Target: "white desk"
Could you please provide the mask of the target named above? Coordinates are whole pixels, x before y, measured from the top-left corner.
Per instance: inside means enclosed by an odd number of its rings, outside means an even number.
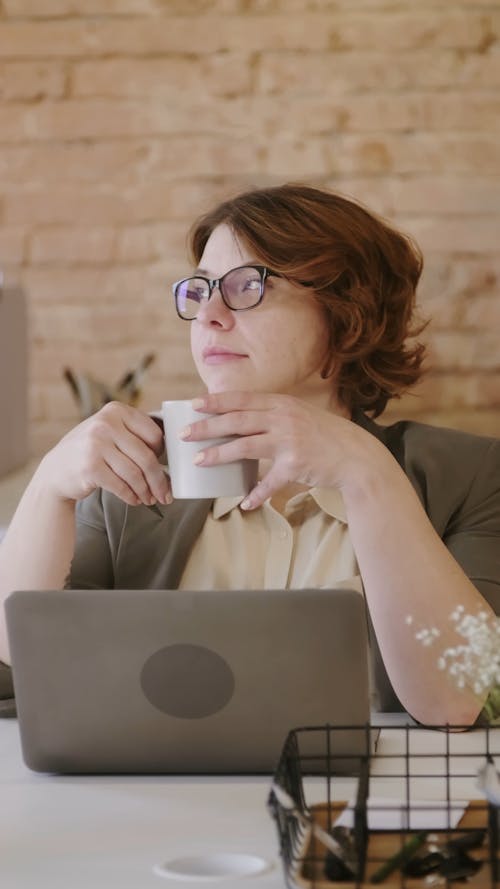
[[[267,874],[235,883],[261,889],[282,889],[284,883],[274,823],[265,809],[270,781],[266,778],[111,777],[58,777],[37,775],[26,768],[21,759],[17,720],[0,721],[0,886],[4,889],[150,889],[198,889],[202,886],[233,886],[226,880],[215,883],[171,880],[157,876],[152,867],[182,855],[219,851],[255,854],[274,863],[274,868]]]
[[[279,856],[276,828],[265,807],[270,783],[269,778],[111,777],[59,777],[38,775],[28,770],[22,761],[16,720],[0,721],[0,884],[3,889],[127,889],[200,889],[209,886],[231,889],[242,886],[258,889],[283,889],[285,883]],[[184,855],[221,851],[259,855],[275,865],[271,871],[258,877],[213,882],[170,880],[155,875],[153,866]],[[453,750],[465,753],[481,751],[480,732],[452,736]],[[419,752],[442,753],[445,737],[437,732],[420,732]],[[404,732],[384,730],[378,752],[399,753]],[[377,771],[388,772],[388,761],[379,761],[373,765],[374,794],[394,795],[394,788],[386,779],[376,782]],[[473,778],[465,776],[454,783],[453,794],[463,798],[478,798]],[[426,798],[440,798],[440,780],[428,779],[422,789]],[[496,758],[500,755],[500,728],[490,735],[490,746]],[[433,768],[438,776],[443,763],[439,755],[425,762],[426,771]],[[339,790],[348,796],[353,779],[339,779],[346,784]],[[321,796],[321,779],[315,779],[313,790]],[[396,770],[402,766],[399,757],[391,762]],[[470,773],[472,761],[468,760],[463,771]]]

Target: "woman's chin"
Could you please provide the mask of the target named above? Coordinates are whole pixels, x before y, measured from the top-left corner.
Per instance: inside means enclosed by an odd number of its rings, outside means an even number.
[[[204,373],[201,377],[209,393],[213,394],[228,391],[259,391],[259,386],[254,384],[247,373],[222,371],[214,373]]]

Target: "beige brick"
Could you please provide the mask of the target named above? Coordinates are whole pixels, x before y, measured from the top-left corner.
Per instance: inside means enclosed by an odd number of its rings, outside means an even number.
[[[7,17],[18,18],[33,18],[35,12],[38,19],[64,17],[84,14],[85,16],[102,15],[110,16],[115,15],[121,16],[129,14],[143,14],[154,13],[157,6],[155,0],[3,0],[3,7]]]
[[[201,55],[188,58],[180,56],[160,59],[121,59],[102,61],[84,62],[74,66],[71,90],[76,97],[138,97],[145,98],[157,97],[161,99],[178,101],[188,94],[190,101],[194,95],[216,96],[240,95],[249,91],[251,83],[250,58],[240,53],[230,52],[212,56]]]
[[[173,220],[181,220],[187,228],[195,218],[215,203],[243,188],[243,181],[220,176],[209,180],[187,180],[156,184],[152,181],[129,189],[125,192],[107,187],[62,186],[56,190],[52,188],[38,189],[28,192],[7,192],[4,197],[3,219],[7,225],[38,224],[46,225],[65,223],[84,225],[93,224],[102,225]]]
[[[134,266],[126,267],[122,266],[114,268],[93,268],[77,267],[73,268],[33,266],[27,267],[23,272],[22,280],[27,290],[40,305],[44,304],[53,307],[54,312],[59,305],[64,312],[80,306],[89,306],[92,312],[96,304],[104,300],[118,301],[123,304],[133,301],[150,286],[148,266]]]
[[[248,133],[243,137],[236,138],[232,136],[221,140],[220,136],[208,136],[204,134],[189,136],[179,135],[150,144],[150,156],[144,165],[149,176],[158,181],[162,179],[177,179],[183,174],[189,177],[208,177],[222,174],[226,176],[252,174],[257,171],[266,151],[263,145],[256,139],[249,138]]]
[[[475,336],[469,331],[434,331],[430,327],[426,334],[426,339],[429,343],[430,359],[443,370],[487,370],[500,368],[500,351],[498,347],[498,330],[484,330],[481,336]]]
[[[420,388],[422,398],[425,402],[426,410],[449,410],[493,407],[495,404],[500,407],[500,370],[486,373],[469,372],[465,373],[438,373],[430,374]]]
[[[497,216],[500,205],[500,181],[478,175],[459,177],[451,174],[439,176],[420,174],[410,176],[392,175],[373,177],[347,177],[340,174],[326,183],[335,191],[339,191],[352,196],[377,212],[393,218],[397,213],[401,215],[426,215],[432,212],[437,218],[453,215],[463,216],[480,214]]]
[[[72,424],[76,423],[80,419],[77,406],[73,398],[69,387],[61,376],[60,382],[52,383],[48,383],[43,386],[42,402],[43,410],[43,419],[50,422],[56,421],[62,419],[70,420]]]
[[[280,16],[201,16],[194,17],[169,17],[165,26],[161,26],[156,17],[86,20],[68,19],[36,22],[14,21],[0,24],[0,55],[10,58],[60,57],[79,58],[118,55],[138,55],[191,52],[210,54],[219,51],[262,51],[266,49],[302,49],[304,39],[304,23],[302,14],[284,18]],[[311,50],[328,48],[330,17],[315,15],[308,21],[308,45]]]
[[[24,256],[26,232],[24,227],[0,228],[0,271],[4,266],[4,264],[14,265],[22,263]]]
[[[109,191],[109,185],[123,186],[135,181],[141,181],[159,165],[155,161],[156,152],[155,145],[141,139],[121,142],[73,143],[69,144],[33,143],[26,145],[0,145],[0,177],[10,184],[18,184],[25,190],[50,184],[60,187],[62,183],[71,183],[104,182]]]
[[[495,135],[416,133],[386,135],[379,133],[372,136],[361,134],[337,134],[327,140],[328,161],[332,171],[348,173],[383,173],[402,174],[427,173],[431,169],[436,173],[467,173],[488,175],[500,173],[500,153]]]
[[[484,40],[490,36],[494,39],[495,31],[491,16],[485,16],[478,12],[461,9],[450,10],[445,7],[433,11],[432,16],[427,9],[398,13],[391,9],[385,13],[381,12],[339,15],[335,17],[336,27],[330,31],[330,47],[335,48],[361,47],[391,52],[395,46],[401,49],[418,49],[425,47],[464,49],[477,49],[483,46]]]
[[[339,53],[329,51],[317,52],[276,52],[271,49],[259,57],[256,69],[256,87],[260,92],[294,97],[309,96],[316,100],[321,96],[355,96],[357,92],[376,90],[376,94],[391,92],[397,101],[404,100],[404,96],[397,96],[400,91],[413,91],[446,88],[466,92],[477,89],[492,90],[492,84],[498,84],[500,75],[500,58],[498,54],[464,54],[445,49],[437,53],[433,50],[423,49],[402,52],[397,41],[390,52],[375,50],[362,51],[360,47]]]
[[[498,283],[488,287],[480,287],[461,290],[451,287],[449,282],[440,287],[438,282],[434,282],[432,287],[426,283],[427,293],[422,286],[419,292],[420,311],[426,318],[430,318],[432,330],[469,330],[472,336],[477,336],[486,330],[500,330],[500,301],[498,297]]]
[[[97,99],[64,101],[30,106],[11,104],[0,108],[0,131],[4,142],[12,142],[42,140],[56,140],[71,141],[85,139],[100,139],[135,136],[142,137],[144,133],[154,134],[169,133],[175,128],[176,121],[171,119],[169,110],[163,103],[126,100],[121,102]],[[188,123],[188,114],[185,108],[177,117],[177,125],[180,120]]]
[[[52,188],[42,188],[29,192],[8,192],[4,198],[4,220],[7,225],[29,224],[33,225],[40,224],[74,223],[83,224],[93,223],[102,224],[113,223],[127,218],[127,201],[122,194],[74,187],[62,187],[56,190]]]
[[[108,228],[78,228],[57,227],[46,228],[33,234],[30,245],[29,258],[33,263],[58,263],[65,265],[74,263],[79,264],[100,264],[109,262],[112,258],[115,238],[115,230]]]
[[[420,247],[426,252],[449,250],[480,254],[499,253],[498,225],[493,216],[482,216],[478,215],[448,219],[444,225],[443,220],[432,218],[401,217],[398,221],[402,228],[415,238]]]
[[[474,434],[487,435],[494,437],[500,437],[500,416],[498,410],[480,410],[474,407],[474,409],[455,411],[446,410],[437,412],[426,412],[425,417],[426,421],[432,424],[459,429],[470,432]]]
[[[67,19],[35,22],[10,21],[0,25],[0,46],[2,55],[9,57],[37,57],[50,55],[68,57],[153,54],[184,51],[196,46],[196,52],[232,51],[303,50],[305,32],[309,51],[325,49],[345,50],[359,48],[387,51],[426,47],[480,50],[488,38],[494,37],[493,15],[485,16],[482,12],[444,9],[429,16],[428,11],[396,13],[391,9],[385,14],[380,12],[324,14],[310,13],[305,30],[304,13],[255,15],[205,15],[168,18],[165,26],[161,27],[156,16],[85,20]]]
[[[65,92],[66,75],[64,67],[61,63],[43,62],[34,63],[26,62],[0,62],[0,100],[9,102],[18,100],[25,101],[37,101],[48,98],[52,99],[61,97]]]
[[[298,140],[278,139],[273,139],[269,145],[262,162],[264,172],[270,174],[278,174],[286,178],[284,170],[293,169],[296,177],[312,177],[328,173],[331,168],[329,161],[329,152],[327,144],[322,139],[303,138]]]
[[[407,398],[387,409],[383,416],[383,423],[390,423],[410,417],[421,422],[437,426],[453,428],[470,432],[475,434],[488,435],[495,437],[500,437],[500,414],[497,409],[462,408],[454,410],[447,408],[437,410],[425,409],[416,412],[408,407],[411,397]]]
[[[500,103],[497,96],[490,91],[481,91],[476,88],[469,92],[447,91],[442,93],[407,90],[402,93],[383,93],[365,92],[347,97],[344,101],[343,128],[348,131],[420,131],[424,130],[470,131],[500,131]]]
[[[162,99],[78,99],[28,106],[24,103],[0,106],[0,122],[1,142],[16,142],[48,141],[52,145],[57,141],[71,142],[85,140],[123,139],[166,136],[181,135],[192,140],[201,135],[236,138],[271,134],[284,126],[289,118],[289,109],[279,109],[272,100],[245,97],[217,102],[203,101],[201,96],[196,95],[182,102],[166,104]],[[329,116],[332,121],[337,120],[336,116]],[[320,130],[324,131],[325,125],[321,124]]]
[[[495,293],[483,294],[480,293],[474,294],[474,300],[469,299],[465,301],[463,320],[464,326],[478,330],[492,330],[498,332],[497,350],[498,360],[500,366],[500,300],[496,291]]]
[[[164,257],[166,252],[175,256],[184,257],[186,253],[186,227],[178,223],[145,223],[141,225],[126,227],[118,233],[117,240],[116,257],[118,261],[135,262],[143,262]]]
[[[162,326],[166,327],[165,312],[144,306],[138,302],[118,304],[95,302],[92,306],[86,305],[66,305],[63,311],[49,311],[33,313],[32,322],[33,335],[40,341],[51,342],[56,351],[59,347],[59,343],[98,343],[103,350],[110,344],[134,344],[142,338],[146,342],[148,329],[152,328],[157,332]]]
[[[456,94],[432,97],[408,94],[405,100],[396,97],[393,106],[390,97],[360,95],[343,98],[293,97],[294,116],[290,116],[289,98],[286,102],[266,97],[241,97],[221,102],[207,100],[202,104],[198,95],[168,106],[159,98],[133,99],[119,99],[81,98],[37,105],[9,104],[0,107],[0,126],[3,142],[44,141],[65,140],[134,138],[184,136],[194,142],[196,136],[209,134],[214,138],[258,140],[266,144],[271,136],[303,137],[303,122],[308,119],[308,132],[316,134],[377,132],[382,134],[404,130],[410,139],[416,125],[420,131],[464,131],[464,138],[471,138],[471,133],[485,131],[493,137],[499,129],[500,114],[495,110],[498,103],[491,95],[473,93],[460,97]],[[466,120],[465,124],[460,124],[460,112]]]

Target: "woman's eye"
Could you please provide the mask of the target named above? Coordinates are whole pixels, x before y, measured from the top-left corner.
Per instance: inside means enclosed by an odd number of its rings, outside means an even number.
[[[245,283],[243,289],[246,290],[251,290],[258,289],[260,286],[260,281],[259,279],[251,278],[253,279],[248,279]]]

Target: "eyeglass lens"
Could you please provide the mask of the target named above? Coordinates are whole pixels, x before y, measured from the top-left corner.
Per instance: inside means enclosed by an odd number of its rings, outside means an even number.
[[[251,267],[243,267],[230,271],[219,280],[219,289],[226,304],[230,308],[236,310],[250,308],[258,304],[262,296],[263,284],[263,274],[259,269]],[[182,317],[189,319],[195,318],[203,300],[208,300],[211,292],[211,286],[207,279],[200,277],[194,277],[180,282],[176,288],[175,293],[178,310]]]

